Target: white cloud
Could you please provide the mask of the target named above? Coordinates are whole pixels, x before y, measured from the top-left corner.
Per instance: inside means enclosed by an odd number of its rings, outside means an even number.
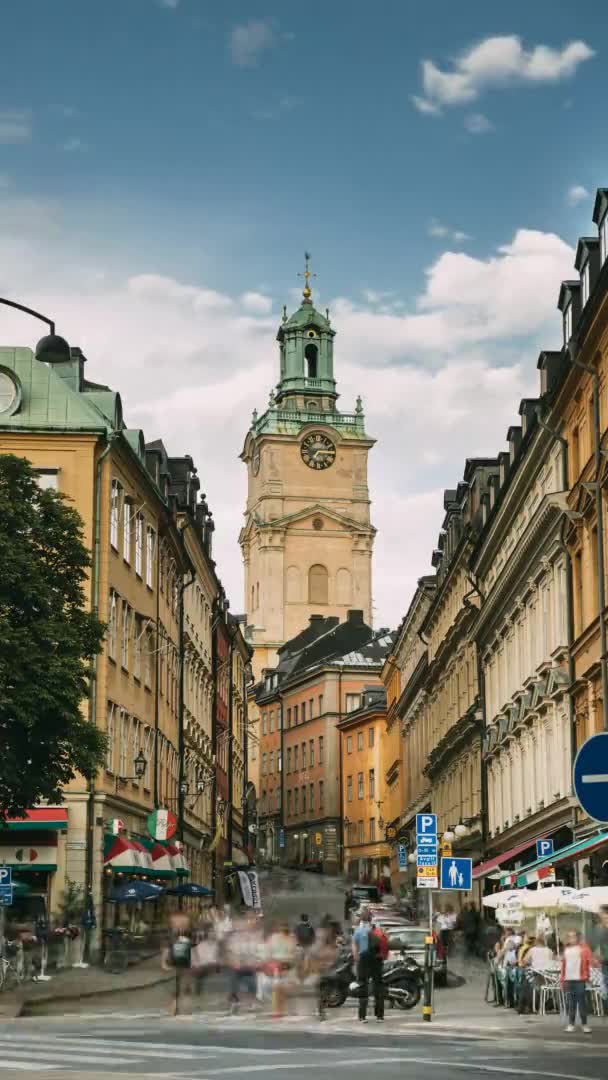
[[[567,200],[571,206],[575,206],[579,203],[590,198],[590,192],[582,185],[573,185],[568,189],[567,196]]]
[[[179,0],[157,0],[160,6],[166,9],[173,10],[177,9],[179,4]]]
[[[0,109],[0,144],[19,143],[29,142],[32,136],[31,115],[28,110],[18,109]]]
[[[431,237],[439,239],[448,239],[456,243],[461,243],[470,238],[469,234],[461,230],[453,229],[435,219],[433,219],[428,229],[428,233]]]
[[[436,114],[444,107],[466,105],[476,100],[485,89],[524,83],[533,84],[558,81],[573,75],[580,64],[594,56],[594,50],[583,41],[571,41],[559,50],[541,44],[526,50],[519,38],[513,34],[486,38],[466,51],[454,61],[450,70],[441,70],[431,59],[422,62],[422,80],[424,95],[413,98],[414,106],[421,112]]]
[[[259,19],[251,18],[245,23],[235,26],[230,33],[229,44],[230,55],[234,64],[241,67],[256,67],[262,54],[273,48],[277,43],[277,37],[274,22],[270,19]]]
[[[412,95],[411,100],[417,110],[423,114],[436,116],[440,115],[441,111],[440,107],[429,100],[416,95]]]
[[[464,124],[467,131],[472,134],[479,135],[488,133],[494,130],[493,123],[482,113],[477,112],[469,114],[465,117]]]
[[[272,308],[272,299],[266,295],[252,291],[243,294],[240,299],[242,304],[245,309],[253,314],[268,314]]]
[[[372,517],[378,531],[374,569],[376,623],[396,625],[407,606],[418,575],[430,572],[430,556],[443,515],[442,490],[459,481],[466,457],[502,450],[506,428],[517,419],[518,399],[537,391],[537,349],[555,346],[560,330],[554,304],[561,280],[570,276],[574,251],[555,235],[518,229],[512,240],[484,259],[446,251],[427,268],[419,297],[406,297],[407,307],[399,313],[403,298],[370,288],[360,304],[347,297],[331,301],[332,324],[336,330],[335,367],[342,410],[352,411],[357,394],[363,394],[368,431],[379,440],[369,455]],[[55,251],[87,252],[87,245],[74,244],[60,211],[49,202],[27,206],[5,191],[0,194],[0,245],[5,263],[11,266],[11,294],[56,317],[58,331],[86,352],[88,377],[120,389],[127,423],[142,427],[148,440],[162,436],[171,454],[192,453],[216,520],[214,554],[234,611],[242,609],[241,563],[237,540],[245,503],[245,471],[238,457],[254,406],[261,412],[278,374],[279,359],[275,338],[279,317],[269,310],[271,296],[256,292],[234,295],[212,288],[213,282],[185,282],[161,273],[133,273],[130,254],[125,255],[121,272],[98,265],[85,254],[57,263]],[[2,314],[2,344],[34,344],[42,332],[34,321],[11,311]],[[7,231],[19,208],[17,228]],[[285,297],[274,296],[276,311]]]

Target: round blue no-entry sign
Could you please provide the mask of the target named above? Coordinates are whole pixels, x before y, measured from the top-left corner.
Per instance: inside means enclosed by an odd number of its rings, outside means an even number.
[[[573,774],[573,783],[575,794],[582,809],[593,819],[603,824],[608,824],[608,732],[602,732],[591,737],[582,745],[575,759]]]

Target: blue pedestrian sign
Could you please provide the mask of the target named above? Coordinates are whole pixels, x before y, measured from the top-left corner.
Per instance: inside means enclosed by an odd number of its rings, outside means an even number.
[[[576,757],[573,772],[573,783],[575,794],[582,809],[594,820],[603,824],[608,824],[608,732],[602,732],[591,737],[582,745]]]
[[[544,859],[553,856],[554,852],[554,843],[552,839],[545,838],[536,840],[536,851],[537,859]]]
[[[397,848],[398,860],[398,866],[399,870],[407,870],[407,850],[405,844],[399,844]]]
[[[441,890],[471,891],[472,886],[472,858],[449,857],[447,858],[443,857],[441,861]]]

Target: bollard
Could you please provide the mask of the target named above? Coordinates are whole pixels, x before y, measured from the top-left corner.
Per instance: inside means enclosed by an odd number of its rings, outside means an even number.
[[[435,946],[433,936],[429,934],[425,939],[425,951],[423,985],[423,1020],[427,1022],[431,1022],[433,1007],[433,981],[434,959]]]

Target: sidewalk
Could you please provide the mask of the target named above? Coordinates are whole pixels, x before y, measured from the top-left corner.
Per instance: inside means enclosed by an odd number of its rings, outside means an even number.
[[[161,971],[159,956],[127,968],[126,972],[116,975],[96,966],[85,968],[68,968],[57,973],[47,982],[26,982],[14,993],[0,993],[0,1017],[10,1017],[34,1014],[39,1011],[44,1012],[46,1006],[62,1005],[111,994],[117,995],[148,988],[172,980],[174,976]]]

